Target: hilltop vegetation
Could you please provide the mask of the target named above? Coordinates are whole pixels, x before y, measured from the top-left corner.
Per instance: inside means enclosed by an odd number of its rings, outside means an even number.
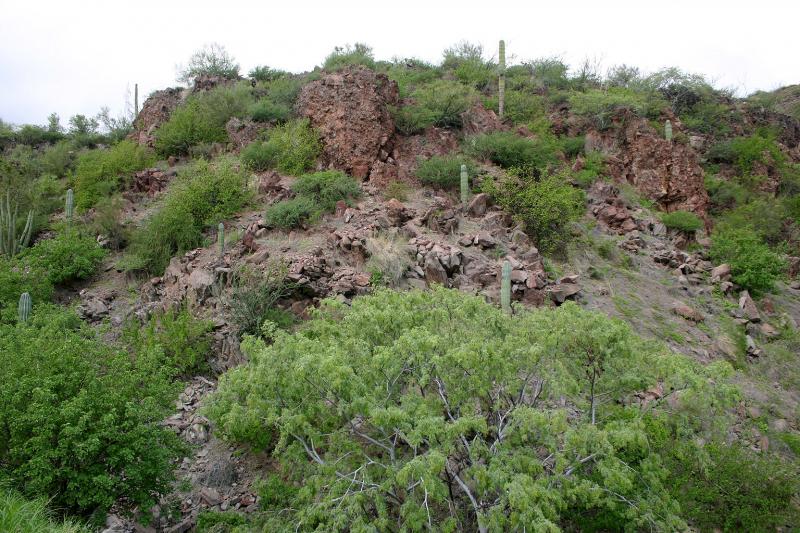
[[[463,42],[445,50],[439,65],[413,58],[377,59],[364,43],[335,48],[314,71],[296,74],[261,65],[242,78],[238,62],[218,44],[197,52],[178,75],[189,88],[154,93],[137,117],[73,116],[65,130],[53,113],[45,126],[0,124],[0,430],[0,529],[75,531],[99,527],[108,513],[163,530],[175,526],[218,532],[269,531],[764,531],[799,528],[800,437],[797,404],[800,303],[800,128],[792,87],[742,98],[675,67],[647,74],[623,64],[604,72],[590,61],[573,68],[554,57],[506,64],[477,45]],[[336,97],[315,109],[314,97]]]

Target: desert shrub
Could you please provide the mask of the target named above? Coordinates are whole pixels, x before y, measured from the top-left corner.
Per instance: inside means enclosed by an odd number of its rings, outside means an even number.
[[[31,295],[32,302],[36,305],[49,302],[53,294],[53,287],[48,278],[48,273],[35,264],[24,262],[18,258],[11,260],[0,255],[0,324],[14,322],[17,318],[17,307],[21,293],[27,292]]]
[[[488,160],[504,168],[521,167],[542,170],[559,163],[560,145],[555,138],[544,136],[537,139],[532,139],[519,136],[512,132],[493,132],[474,136],[467,140],[466,149],[469,154],[479,159]]]
[[[227,134],[222,126],[213,122],[210,117],[204,114],[201,104],[196,100],[191,100],[174,110],[168,121],[160,126],[155,134],[155,148],[160,155],[165,156],[187,154],[192,146],[203,143],[222,142],[226,140]]]
[[[217,76],[229,79],[236,79],[239,75],[239,66],[234,59],[227,51],[224,46],[217,43],[209,43],[193,53],[186,65],[180,65],[178,68],[179,72],[178,81],[185,83],[189,83],[197,77],[202,75],[211,76]]]
[[[200,160],[182,171],[173,182],[160,207],[133,235],[131,241],[131,255],[128,259],[127,268],[131,270],[144,270],[153,274],[161,273],[173,255],[201,245],[204,229],[230,217],[243,207],[251,196],[246,187],[248,173],[232,159],[223,158],[213,162]]]
[[[461,114],[469,109],[476,99],[476,94],[474,90],[458,82],[446,80],[437,80],[433,82],[420,87],[413,92],[412,97],[420,109],[420,115],[427,117],[428,125],[434,125],[447,128],[460,128],[462,124]]]
[[[185,307],[156,312],[143,322],[136,318],[131,319],[124,327],[123,339],[134,355],[142,350],[163,356],[159,366],[170,367],[170,375],[184,375],[199,369],[205,361],[211,349],[210,333],[213,327],[213,322],[196,318]]]
[[[253,79],[260,82],[270,82],[290,75],[289,72],[278,69],[274,69],[265,65],[259,65],[250,70],[248,76]]]
[[[727,365],[705,367],[637,337],[626,324],[568,303],[559,308],[523,311],[512,317],[480,298],[439,287],[430,292],[381,290],[345,305],[328,300],[314,319],[293,335],[283,334],[270,346],[251,338],[244,345],[249,363],[224,374],[207,412],[228,437],[273,450],[293,482],[304,486],[300,491],[276,489],[278,502],[265,501],[266,513],[300,530],[379,529],[401,521],[409,531],[433,530],[534,531],[578,530],[569,526],[576,517],[601,516],[610,530],[685,529],[677,506],[664,485],[667,474],[650,445],[640,417],[647,408],[632,400],[635,394],[664,380],[665,390],[683,389],[684,398],[695,402],[712,394],[725,406]],[[712,374],[718,378],[714,388],[705,382]],[[720,416],[713,406],[705,416]],[[402,502],[392,496],[403,492]]]
[[[691,212],[678,210],[670,213],[663,213],[661,216],[661,220],[667,228],[687,233],[693,233],[704,227],[704,223],[698,216]]]
[[[375,62],[372,48],[364,43],[356,43],[352,45],[348,44],[343,47],[337,46],[326,58],[323,64],[324,70],[335,71],[353,65],[360,65],[365,66],[371,69],[375,69]]]
[[[603,176],[605,172],[605,158],[602,153],[598,151],[594,151],[585,155],[584,161],[584,165],[582,169],[574,173],[573,178],[576,183],[582,188],[587,189],[599,178]]]
[[[272,205],[267,209],[265,219],[268,225],[279,228],[288,229],[302,224],[316,221],[322,214],[334,211],[337,202],[343,201],[349,205],[362,194],[360,186],[356,180],[339,171],[332,170],[303,175],[291,185],[296,197]]]
[[[247,147],[243,154],[243,159],[247,165],[260,171],[269,168],[275,168],[281,172],[295,175],[299,175],[312,167],[321,150],[321,146],[317,134],[310,125],[307,119],[293,121],[269,130],[267,141],[256,141]]]
[[[568,74],[569,70],[569,66],[560,57],[546,57],[533,60],[525,65],[530,74],[531,80],[535,87],[542,89],[550,89],[561,90],[569,88],[570,82]]]
[[[106,255],[106,251],[100,247],[93,237],[81,234],[78,230],[69,229],[57,234],[54,238],[41,240],[34,245],[24,256],[24,260],[47,272],[48,281],[55,285],[61,284],[75,280],[85,279],[93,275]]]
[[[126,352],[108,345],[71,311],[38,305],[27,323],[0,326],[0,354],[4,354],[0,372],[0,427],[4,428],[0,459],[11,485],[30,497],[49,497],[55,507],[82,514],[101,517],[119,499],[146,508],[158,501],[157,494],[168,489],[174,460],[180,448],[178,437],[170,430],[160,426],[177,391],[151,352],[139,352],[134,359]]]
[[[552,251],[564,244],[568,240],[570,226],[584,214],[585,206],[585,193],[580,189],[573,187],[566,182],[563,175],[550,175],[536,179],[523,172],[514,172],[499,180],[484,180],[484,188],[502,208],[525,226],[525,230],[533,237],[540,248],[546,251]]]
[[[787,213],[785,209],[785,204],[778,199],[764,195],[755,196],[747,202],[737,206],[721,214],[717,219],[717,228],[721,230],[729,228],[748,228],[757,234],[760,239],[772,247],[780,247],[787,240],[792,240],[791,225],[786,224]]]
[[[273,122],[282,123],[286,121],[291,114],[291,108],[283,104],[277,103],[265,98],[260,100],[251,106],[249,113],[252,119],[257,122]]]
[[[90,533],[89,528],[75,521],[67,519],[63,520],[56,519],[53,512],[47,507],[48,503],[45,498],[33,499],[26,499],[18,493],[0,485],[0,531],[12,533]]]
[[[95,207],[94,215],[89,225],[91,232],[107,239],[108,245],[112,250],[120,250],[126,246],[130,237],[130,231],[124,220],[122,213],[124,206],[124,201],[118,194],[117,196],[107,197],[100,200]]]
[[[402,99],[409,96],[414,88],[431,82],[441,77],[441,70],[437,67],[420,59],[412,58],[406,58],[402,59],[394,59],[386,71],[386,75],[392,80],[397,82],[399,93]]]
[[[461,83],[480,90],[486,89],[496,78],[496,65],[483,59],[483,47],[479,44],[463,41],[446,49],[443,53],[442,70],[451,70],[453,74]]]
[[[545,108],[544,99],[541,95],[531,94],[530,92],[519,90],[507,90],[505,94],[504,115],[504,120],[509,120],[514,124],[526,124],[545,115]],[[486,107],[498,113],[498,97],[494,94],[492,97],[484,99]]]
[[[757,295],[772,289],[775,283],[781,276],[786,268],[786,264],[783,258],[771,250],[750,227],[718,227],[712,235],[712,245],[710,251],[711,256],[716,263],[729,263],[731,267],[732,278],[735,283]]]
[[[701,100],[688,111],[681,115],[680,118],[683,125],[687,130],[710,134],[718,137],[726,135],[730,133],[732,129],[730,124],[733,110],[729,105],[716,101]]]
[[[382,282],[390,286],[397,286],[403,277],[404,273],[413,265],[406,242],[395,232],[384,232],[369,238],[366,242],[366,249],[369,256],[364,268],[374,276],[379,276]]]
[[[60,141],[44,150],[39,158],[43,172],[47,174],[51,174],[57,177],[65,177],[72,167],[75,157],[75,148],[67,141]]]
[[[309,80],[310,76],[286,76],[267,82],[258,85],[267,91],[267,98],[276,104],[292,109],[297,99],[299,93],[303,85]]]
[[[258,335],[265,321],[280,322],[284,319],[280,316],[285,312],[276,306],[279,301],[290,295],[294,287],[286,278],[288,270],[285,264],[274,262],[264,271],[255,271],[249,268],[242,268],[236,271],[232,285],[232,290],[228,299],[232,321],[240,335]]]
[[[564,137],[560,139],[562,149],[566,156],[572,158],[576,157],[584,152],[585,140],[585,136],[578,136],[574,137]]]
[[[666,103],[662,99],[647,93],[616,87],[612,87],[607,90],[591,89],[585,92],[574,92],[569,97],[570,108],[575,114],[588,118],[599,129],[608,129],[611,125],[611,118],[619,109],[629,109],[639,116],[656,119]]]
[[[234,511],[227,511],[223,512],[207,510],[203,510],[198,514],[196,528],[197,533],[232,533],[235,531],[239,531],[238,526],[243,526],[247,524],[247,517],[241,513]]]
[[[474,177],[477,170],[475,163],[470,159],[462,155],[452,155],[434,156],[419,162],[415,174],[423,183],[444,189],[454,189],[460,187],[460,173],[461,165],[466,165],[469,176]]]
[[[402,181],[392,181],[383,189],[383,196],[386,201],[393,198],[399,200],[397,201],[405,202],[411,192],[411,187],[406,183]]]
[[[420,132],[433,125],[433,115],[428,109],[416,104],[410,104],[391,108],[391,112],[397,131],[405,135],[412,135]]]
[[[152,165],[155,160],[152,154],[135,142],[125,140],[106,150],[91,150],[80,155],[76,164],[75,177],[75,206],[80,209],[86,209],[95,205],[100,198],[109,195],[123,184],[123,179],[134,172]]]
[[[705,177],[705,187],[709,194],[710,206],[710,211],[714,214],[719,214],[725,211],[746,203],[751,198],[751,193],[744,187],[740,184],[734,181],[721,179],[711,175]]]

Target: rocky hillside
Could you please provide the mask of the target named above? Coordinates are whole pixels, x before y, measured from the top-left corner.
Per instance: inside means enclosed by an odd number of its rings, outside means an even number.
[[[0,396],[0,481],[29,498],[50,497],[57,508],[104,532],[155,531],[411,530],[502,531],[664,530],[789,531],[800,526],[797,482],[800,463],[800,280],[800,127],[786,87],[770,107],[756,96],[740,100],[674,68],[648,76],[570,76],[566,66],[548,59],[498,66],[467,44],[446,51],[441,66],[415,60],[375,61],[367,46],[338,49],[311,73],[293,74],[259,66],[245,78],[208,69],[190,87],[155,91],[116,139],[76,132],[31,140],[20,129],[3,142],[4,193],[31,222],[7,219],[0,278],[0,344],[3,354],[19,353],[1,376],[16,387]]]

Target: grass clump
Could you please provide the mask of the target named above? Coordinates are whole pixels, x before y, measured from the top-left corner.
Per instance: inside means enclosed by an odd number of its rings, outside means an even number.
[[[407,249],[407,243],[398,236],[397,232],[386,232],[367,239],[366,247],[369,257],[365,266],[366,270],[371,273],[373,279],[380,279],[382,284],[392,287],[398,286],[406,271],[414,264]]]
[[[337,46],[326,58],[323,64],[324,69],[330,71],[334,71],[342,69],[349,66],[358,65],[364,66],[371,69],[375,69],[375,62],[372,48],[366,44],[358,42],[352,45],[348,44],[343,47]]]
[[[305,223],[312,222],[325,213],[334,211],[337,202],[344,201],[349,205],[361,195],[360,185],[355,179],[339,171],[329,170],[303,175],[291,186],[296,196],[289,200],[282,201],[270,206],[267,210],[265,219],[270,226],[285,229],[296,227]]]
[[[667,228],[676,230],[681,232],[693,234],[704,227],[703,221],[695,214],[691,212],[678,210],[670,213],[662,213],[661,218],[662,222]]]
[[[108,196],[124,183],[123,179],[134,172],[153,165],[155,160],[154,156],[144,148],[132,141],[124,140],[106,150],[91,150],[80,155],[77,162],[74,179],[75,183],[75,206],[79,209],[87,209],[93,206],[103,197]]]
[[[479,159],[490,161],[506,169],[516,167],[534,169],[539,172],[558,164],[560,160],[561,147],[556,139],[548,136],[543,136],[538,139],[533,139],[519,136],[512,132],[493,132],[474,136],[466,141],[466,149],[469,154]]]
[[[43,498],[30,500],[25,498],[18,493],[7,488],[0,486],[0,531],[14,533],[89,533],[91,529],[73,520],[60,520],[55,518],[52,512],[47,506],[47,500]]]
[[[477,170],[475,163],[470,159],[462,155],[447,155],[443,156],[434,156],[420,162],[416,170],[416,175],[423,183],[442,189],[454,189],[460,187],[460,179],[461,165],[466,165],[469,176],[474,177]]]
[[[288,270],[286,265],[277,262],[270,265],[265,272],[255,271],[248,268],[241,268],[235,274],[232,291],[228,303],[231,310],[231,319],[240,336],[247,335],[259,336],[265,321],[269,321],[279,326],[289,326],[293,321],[293,317],[287,312],[277,307],[277,303],[291,294],[294,287],[286,278]]]
[[[475,102],[477,97],[474,90],[458,82],[450,80],[437,80],[419,87],[412,94],[413,103],[394,109],[394,117],[397,129],[403,134],[410,135],[421,131],[431,126],[456,129],[462,126],[462,115]]]
[[[310,125],[307,119],[292,121],[269,131],[267,141],[256,141],[247,146],[242,153],[242,160],[248,167],[254,170],[263,170],[274,168],[283,173],[298,175],[310,169],[321,152],[321,146],[317,134]]]
[[[249,112],[252,119],[257,122],[266,122],[283,123],[287,121],[291,114],[291,108],[285,104],[273,102],[271,99],[262,99],[252,105]]]

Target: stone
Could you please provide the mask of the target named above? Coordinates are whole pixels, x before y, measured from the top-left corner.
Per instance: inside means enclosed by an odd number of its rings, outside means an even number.
[[[559,284],[549,287],[546,289],[552,299],[555,303],[560,305],[568,299],[573,297],[579,293],[582,289],[576,284],[569,283],[567,284]]]
[[[778,330],[766,322],[759,323],[759,333],[767,338],[776,338],[780,336],[780,334]]]
[[[731,274],[731,267],[728,263],[723,263],[712,269],[711,274],[711,281],[715,283],[723,281],[729,281]]]
[[[189,286],[192,291],[194,300],[197,303],[201,303],[211,295],[211,291],[214,281],[214,274],[203,269],[194,269],[189,276],[188,281]]]
[[[704,321],[704,315],[695,309],[684,303],[679,302],[674,305],[672,310],[675,314],[693,322],[700,322]]]
[[[734,288],[734,284],[731,282],[727,281],[723,281],[720,285],[720,289],[724,294],[728,294],[732,292]]]
[[[482,216],[485,214],[490,202],[488,194],[484,193],[479,193],[471,199],[467,207],[466,211],[469,216],[478,217]]]
[[[568,275],[564,276],[558,280],[558,283],[561,284],[566,283],[570,284],[574,284],[578,283],[579,278],[579,274],[570,274],[572,275]]]
[[[744,317],[753,322],[759,322],[761,319],[759,312],[752,298],[747,290],[743,290],[740,294],[739,303],[739,308],[744,312]]]
[[[425,272],[425,276],[426,280],[429,285],[435,283],[446,285],[448,277],[447,272],[440,261],[437,254],[433,253],[428,253],[425,258],[424,264],[423,268]]]
[[[200,496],[201,500],[211,507],[218,505],[222,502],[222,498],[218,491],[211,487],[202,487],[200,490]]]
[[[489,233],[485,231],[480,231],[475,237],[473,242],[477,245],[484,249],[494,248],[496,245],[496,241]]]
[[[387,215],[393,226],[402,226],[405,222],[411,218],[406,207],[399,200],[392,198],[386,203]]]

